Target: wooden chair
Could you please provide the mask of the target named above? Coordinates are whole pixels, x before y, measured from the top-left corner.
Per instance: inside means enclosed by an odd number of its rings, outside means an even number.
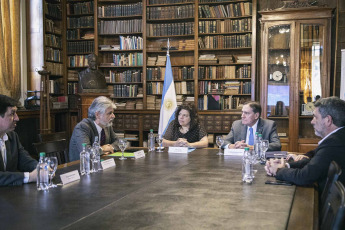
[[[326,201],[326,203],[321,213],[321,222],[320,229],[323,230],[338,230],[345,229],[345,189],[343,185],[340,181],[336,181],[331,187],[328,195]]]
[[[45,142],[37,143],[33,143],[33,145],[35,149],[37,154],[41,153],[39,152],[44,152],[46,153],[46,157],[57,157],[58,161],[58,164],[63,164],[69,162],[68,154],[67,143],[65,139],[61,139],[63,140],[58,140]]]
[[[326,200],[330,191],[331,186],[337,181],[342,171],[338,164],[334,161],[333,160],[330,164],[328,172],[327,180],[326,181],[325,186],[321,195],[320,204],[320,210],[323,210]]]
[[[65,132],[57,132],[53,133],[50,133],[38,134],[39,142],[45,142],[59,140],[63,139],[67,140],[67,133]]]

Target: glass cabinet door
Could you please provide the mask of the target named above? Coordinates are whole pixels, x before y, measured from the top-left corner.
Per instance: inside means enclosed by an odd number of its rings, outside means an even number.
[[[291,25],[289,24],[287,25],[278,25],[272,26],[268,28],[267,72],[267,117],[288,117],[289,113],[289,103],[290,95],[289,97],[290,89],[289,83],[291,78],[290,67],[291,52],[290,49],[290,33]]]
[[[300,29],[300,68],[299,91],[301,110],[300,115],[313,115],[314,104],[313,102],[319,98],[324,96],[322,91],[321,82],[322,75],[323,69],[323,54],[324,42],[323,38],[324,30],[324,26],[316,24],[301,24]]]

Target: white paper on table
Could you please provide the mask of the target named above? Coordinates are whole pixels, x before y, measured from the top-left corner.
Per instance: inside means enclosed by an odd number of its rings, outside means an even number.
[[[224,149],[224,156],[243,156],[244,150],[245,149],[230,149],[226,148],[228,149]]]
[[[114,159],[106,159],[108,160],[101,161],[101,163],[103,170],[107,169],[108,168],[116,166]]]
[[[169,148],[168,152],[171,153],[179,153],[188,154],[188,147],[169,147]]]
[[[77,180],[80,180],[80,176],[78,170],[76,170],[63,174],[60,175],[61,180],[63,185],[73,182]]]

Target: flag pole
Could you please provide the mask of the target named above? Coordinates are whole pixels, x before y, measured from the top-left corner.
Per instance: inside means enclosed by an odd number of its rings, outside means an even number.
[[[170,42],[168,37],[167,44],[167,56],[170,56],[169,52],[170,46]]]

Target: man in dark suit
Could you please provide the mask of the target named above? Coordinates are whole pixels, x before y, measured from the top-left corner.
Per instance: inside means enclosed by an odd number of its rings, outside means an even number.
[[[268,151],[281,151],[281,145],[279,137],[277,131],[276,125],[274,121],[260,118],[261,114],[261,105],[257,102],[250,101],[245,103],[242,109],[242,113],[241,120],[234,121],[231,128],[230,132],[225,139],[223,146],[223,148],[242,148],[252,146],[254,145],[255,137],[255,132],[262,134],[262,138],[269,141],[269,146]]]
[[[17,101],[9,97],[4,95],[0,95],[0,186],[17,185],[21,185],[24,183],[35,182],[37,177],[36,167],[38,162],[30,156],[20,143],[18,136],[14,131],[16,124],[19,120],[17,113]]]
[[[114,151],[117,139],[112,126],[115,116],[113,112],[116,107],[114,103],[107,97],[102,96],[95,98],[88,110],[88,118],[84,119],[76,125],[73,131],[69,147],[69,157],[70,161],[79,160],[80,158],[80,153],[82,150],[82,144],[85,143],[89,146],[93,144],[96,136],[97,136],[103,152],[103,154],[109,153],[113,153]]]
[[[326,98],[320,99],[315,103],[315,108],[313,114],[313,119],[311,122],[314,128],[316,135],[321,137],[323,139],[318,143],[318,147],[314,150],[314,156],[310,158],[305,158],[291,163],[287,163],[283,160],[268,161],[265,168],[268,175],[274,176],[278,179],[292,182],[298,185],[309,185],[317,181],[319,185],[319,191],[322,192],[327,178],[328,169],[331,161],[336,161],[344,173],[345,169],[345,115],[345,101],[335,97]],[[345,174],[343,173],[339,179],[344,185],[345,181]]]

